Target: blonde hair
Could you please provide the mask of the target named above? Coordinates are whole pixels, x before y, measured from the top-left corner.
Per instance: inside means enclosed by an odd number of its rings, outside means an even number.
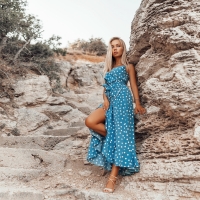
[[[112,55],[112,49],[111,42],[114,40],[119,40],[121,45],[122,45],[123,49],[123,52],[121,58],[121,63],[127,67],[128,66],[128,62],[126,54],[126,47],[125,43],[121,38],[117,37],[112,37],[109,42],[106,56],[105,61],[103,72],[103,77],[105,76],[106,72],[110,71],[111,70],[112,70],[114,63],[115,60],[113,56]]]

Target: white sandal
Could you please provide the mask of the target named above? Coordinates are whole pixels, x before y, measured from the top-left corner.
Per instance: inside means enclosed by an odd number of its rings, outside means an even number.
[[[103,192],[109,193],[113,193],[114,192],[115,188],[111,189],[112,188],[104,188]],[[112,180],[109,176],[109,178],[107,182],[110,181],[112,182],[115,187],[116,182],[118,178],[112,175],[109,175],[115,178],[115,180]]]

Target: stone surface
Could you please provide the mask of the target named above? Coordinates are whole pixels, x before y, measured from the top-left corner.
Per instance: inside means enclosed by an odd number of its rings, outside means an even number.
[[[24,107],[17,109],[15,112],[15,116],[17,120],[17,127],[20,131],[20,134],[27,134],[27,133],[36,129],[41,126],[48,121],[49,121],[49,118],[44,114],[36,111],[32,109],[28,109],[25,107]]]
[[[42,76],[30,75],[32,76],[25,78],[27,79],[17,81],[13,86],[13,88],[15,92],[15,102],[19,105],[34,105],[38,104],[42,102],[45,102],[51,93],[51,88],[49,78],[46,76]]]
[[[23,200],[21,199],[28,200],[43,200],[44,198],[43,194],[42,193],[35,190],[36,189],[28,188],[17,188],[13,186],[14,187],[9,187],[9,188],[4,186],[3,188],[1,185],[0,190],[0,199],[3,200]]]
[[[200,198],[199,191],[199,158],[200,150],[199,129],[200,107],[199,101],[200,89],[200,45],[200,37],[199,33],[200,29],[200,2],[196,0],[187,1],[179,0],[174,1],[168,0],[143,0],[140,7],[137,11],[131,27],[130,47],[128,56],[131,63],[133,63],[137,73],[137,80],[139,88],[139,92],[142,105],[147,109],[147,114],[139,116],[136,125],[136,131],[137,151],[139,155],[141,163],[141,171],[137,175],[127,178],[126,186],[126,190],[133,191],[137,188],[136,195],[138,199],[196,199]]]
[[[83,170],[85,171],[81,171],[78,173],[82,176],[86,177],[90,176],[92,172],[87,170]]]
[[[56,105],[65,104],[66,100],[64,97],[55,97],[49,96],[49,97],[46,102],[48,104],[52,105]]]
[[[9,103],[10,101],[10,99],[5,97],[1,98],[0,99],[0,103]]]
[[[6,118],[0,116],[0,121],[1,119],[0,124],[0,131],[3,131],[0,133],[4,132],[5,133],[9,133],[16,129],[17,125],[17,122],[14,120],[10,120],[9,118],[5,117]]]
[[[51,112],[50,113],[61,115],[64,115],[71,111],[72,109],[72,107],[68,105],[54,105],[50,106],[46,104],[43,104],[42,106],[35,108],[37,111],[45,113]]]

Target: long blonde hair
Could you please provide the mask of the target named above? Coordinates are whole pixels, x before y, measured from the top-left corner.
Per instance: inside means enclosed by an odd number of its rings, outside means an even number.
[[[119,40],[123,48],[123,52],[121,58],[121,63],[127,67],[128,66],[128,62],[126,54],[126,47],[125,43],[121,38],[117,37],[112,37],[109,42],[106,56],[105,61],[103,72],[103,77],[105,76],[106,72],[110,71],[111,70],[112,70],[115,60],[113,56],[112,55],[112,49],[111,42],[114,40]]]

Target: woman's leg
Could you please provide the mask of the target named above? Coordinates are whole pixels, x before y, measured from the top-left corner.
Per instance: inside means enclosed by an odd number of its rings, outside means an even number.
[[[105,121],[105,109],[104,111],[102,107],[95,109],[85,120],[85,125],[89,128],[90,128],[101,135],[106,136]]]
[[[116,166],[113,164],[112,167],[111,174],[110,172],[110,177],[109,178],[114,181],[114,183],[116,183],[116,181],[117,179],[113,177],[117,177],[118,175],[118,174],[120,167]],[[113,183],[112,181],[108,180],[106,186],[106,188],[109,188],[114,189],[115,184],[114,184]],[[103,191],[106,192],[106,190]]]
[[[101,107],[93,111],[85,120],[85,125],[89,128],[90,128],[96,132],[104,136],[106,136],[107,133],[105,127],[105,113],[106,111]],[[117,179],[113,178],[118,176],[119,168],[121,167],[115,166],[113,163],[112,168],[110,175],[110,178],[114,181]],[[108,180],[106,187],[109,188],[113,189],[114,187],[113,182]]]

